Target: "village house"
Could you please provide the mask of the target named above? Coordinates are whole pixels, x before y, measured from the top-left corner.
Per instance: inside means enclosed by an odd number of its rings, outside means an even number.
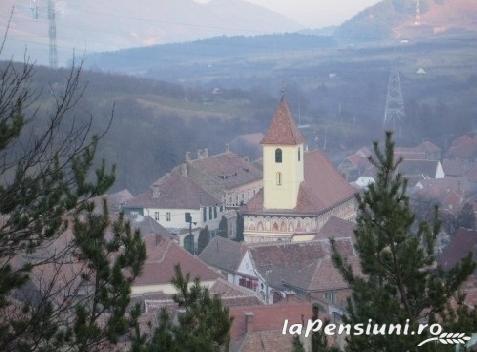
[[[230,310],[230,315],[233,319],[230,335],[230,352],[265,352],[269,351],[278,352],[288,352],[292,350],[293,337],[289,334],[283,335],[282,331],[285,320],[289,320],[289,324],[302,324],[312,318],[313,310],[312,305],[307,302],[295,302],[291,303],[263,306],[244,306],[232,307]],[[311,337],[305,338],[303,334],[300,338],[306,352],[311,352]],[[325,318],[321,315],[321,319]]]
[[[145,262],[141,273],[132,284],[131,291],[132,297],[139,295],[149,295],[153,294],[172,295],[176,293],[175,289],[171,283],[171,279],[175,276],[174,267],[180,264],[183,273],[189,273],[192,278],[199,278],[203,286],[211,288],[220,276],[220,275],[197,257],[192,255],[184,249],[179,246],[176,242],[163,236],[155,236],[145,236],[144,239],[146,246],[147,258]]]
[[[464,159],[466,160],[473,161],[477,160],[477,133],[472,133],[460,136],[453,140],[452,144],[447,152],[447,157],[450,158]]]
[[[361,177],[366,176],[370,176],[374,175],[374,168],[370,162],[369,163],[369,158],[372,154],[369,148],[363,147],[357,151],[353,154],[346,157],[338,166],[338,171],[349,181],[354,181]]]
[[[352,219],[355,215],[355,191],[339,173],[325,156],[319,151],[307,151],[304,146],[305,140],[296,126],[286,101],[283,97],[273,118],[269,129],[261,142],[263,147],[263,190],[256,194],[241,210],[244,217],[244,237],[246,242],[291,241],[310,240],[332,215],[347,219]]]
[[[324,240],[332,238],[335,239],[352,239],[353,243],[355,242],[355,238],[354,231],[356,224],[353,222],[336,217],[332,216],[323,227],[322,227],[314,238],[314,240]]]
[[[440,148],[433,143],[429,141],[425,141],[420,144],[414,147],[399,147],[395,148],[395,157],[401,157],[404,159],[413,159],[436,160],[441,160],[442,154],[441,148]]]
[[[198,257],[210,266],[216,268],[230,282],[238,282],[237,275],[237,270],[245,254],[247,247],[242,243],[225,238],[221,236],[216,236],[210,240],[206,248],[201,253]]]
[[[184,177],[188,177],[214,197],[218,199],[228,208],[237,208],[246,203],[262,188],[262,173],[258,168],[246,158],[230,152],[228,145],[225,152],[220,154],[209,156],[208,149],[198,150],[196,159],[192,159],[191,154],[187,153],[185,163],[178,167],[182,172]]]
[[[349,287],[333,264],[331,256],[331,246],[328,239],[325,240],[284,243],[250,244],[235,274],[236,284],[247,288],[256,292],[266,304],[274,304],[286,300],[289,295],[296,295],[306,300],[319,303],[330,314],[342,314],[348,297],[350,293]],[[359,273],[359,266],[358,259],[355,255],[351,238],[335,238],[338,251],[352,264],[355,271]]]
[[[470,190],[469,184],[465,178],[461,177],[446,177],[442,178],[436,179],[429,178],[418,181],[412,190],[412,197],[418,197],[434,201],[439,204],[441,210],[447,211],[451,213],[456,213],[462,206],[466,197],[466,193]]]
[[[408,180],[411,185],[415,185],[419,180],[429,178],[440,179],[445,177],[441,162],[438,160],[414,159],[403,159],[398,168],[398,172],[405,176]]]
[[[184,245],[184,239],[191,229],[196,236],[198,235],[198,229],[208,227],[210,233],[213,235],[217,232],[222,215],[225,213],[225,206],[221,201],[211,195],[189,177],[184,176],[178,172],[172,172],[155,181],[147,191],[132,198],[127,201],[123,208],[124,213],[131,217],[138,216],[150,216],[156,221],[172,233],[180,236],[181,245]]]
[[[363,177],[368,178],[374,177],[375,170],[373,165],[369,162],[368,158],[372,155],[370,149],[366,147],[362,147],[353,154],[348,156],[339,164],[338,169],[343,176],[350,182],[358,183],[358,180]],[[441,160],[442,152],[440,148],[430,141],[425,141],[414,147],[395,147],[395,157],[404,159],[405,160],[425,160],[421,163],[426,165],[426,161],[437,161]],[[366,185],[358,185],[358,188],[365,188]]]

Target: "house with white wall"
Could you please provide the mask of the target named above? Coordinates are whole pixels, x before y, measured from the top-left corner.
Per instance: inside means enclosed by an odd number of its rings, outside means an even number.
[[[213,236],[218,229],[220,220],[225,211],[225,207],[223,203],[211,195],[189,177],[184,176],[178,172],[173,172],[162,177],[152,184],[147,191],[128,200],[123,207],[123,211],[128,215],[134,217],[135,215],[148,216],[152,218],[172,233],[178,234],[183,233],[188,231],[190,223],[186,214],[190,215],[192,229],[204,228],[207,226]]]

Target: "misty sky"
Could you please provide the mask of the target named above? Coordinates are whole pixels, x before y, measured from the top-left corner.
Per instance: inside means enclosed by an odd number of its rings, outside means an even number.
[[[379,0],[247,0],[248,1],[266,7],[284,15],[307,26],[314,27],[318,27],[332,25],[337,25],[350,18],[358,12],[368,6],[375,4]],[[199,2],[206,2],[209,0],[195,0]]]

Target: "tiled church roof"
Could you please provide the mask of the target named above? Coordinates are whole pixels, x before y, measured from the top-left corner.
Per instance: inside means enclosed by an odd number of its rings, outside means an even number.
[[[318,214],[328,209],[332,208],[354,196],[355,191],[343,177],[339,173],[328,159],[319,151],[311,151],[305,153],[304,164],[304,182],[301,184],[298,196],[296,209],[290,210],[283,210],[284,213]],[[242,210],[246,214],[265,213],[269,210],[263,208],[263,190],[253,197]],[[272,209],[270,213],[276,213],[277,209]]]
[[[273,117],[270,127],[265,136],[262,140],[260,144],[285,145],[295,145],[304,143],[304,138],[296,125],[294,121],[286,100],[283,97]]]

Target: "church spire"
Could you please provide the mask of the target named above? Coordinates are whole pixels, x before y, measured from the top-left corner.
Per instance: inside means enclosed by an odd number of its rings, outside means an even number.
[[[285,145],[294,145],[303,144],[305,140],[303,136],[297,127],[284,95],[284,93],[276,110],[270,126],[266,134],[260,144]]]

